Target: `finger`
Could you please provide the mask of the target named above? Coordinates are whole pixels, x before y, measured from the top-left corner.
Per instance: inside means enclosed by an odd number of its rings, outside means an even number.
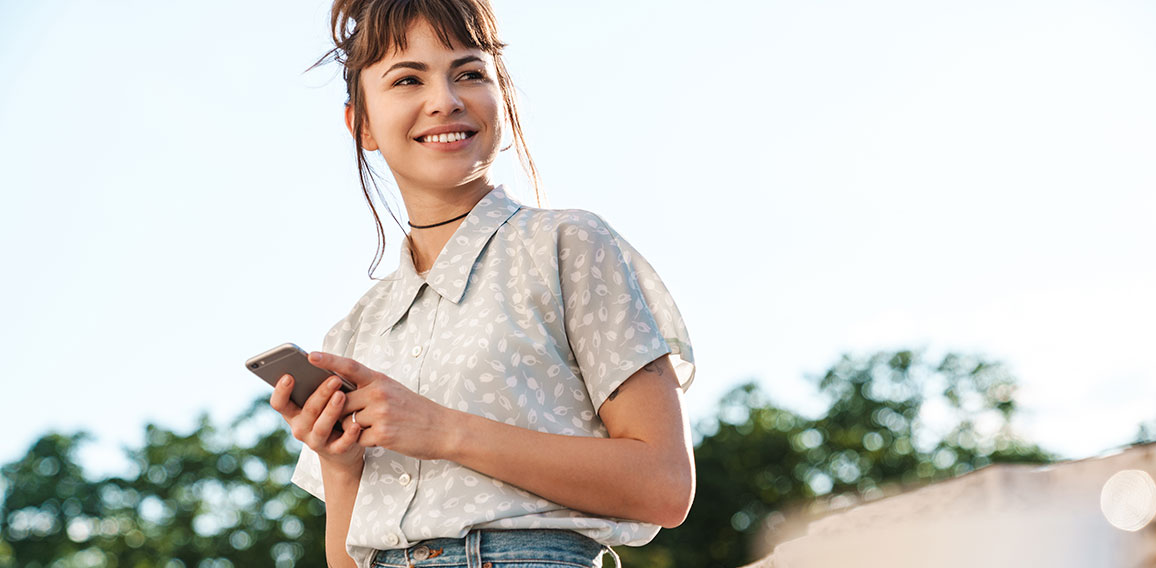
[[[343,408],[346,398],[344,393],[337,391],[332,394],[323,410],[313,426],[312,433],[320,440],[328,441],[334,429],[334,425],[341,419]]]
[[[347,393],[347,400],[345,408],[345,412],[346,418],[354,412],[359,412],[369,407],[371,399],[375,398],[376,394],[372,392],[375,389],[358,389]]]
[[[290,400],[294,380],[291,375],[285,374],[276,384],[273,393],[270,398],[270,403],[273,409],[280,413],[287,419],[293,418],[302,410]]]
[[[347,405],[346,413],[341,420],[341,427],[347,431],[351,429],[356,428],[362,431],[372,427],[367,421],[368,417],[363,412],[358,414],[356,424],[353,420],[353,416],[354,412],[360,412],[361,409],[352,412]]]
[[[311,422],[318,419],[329,403],[333,394],[338,391],[341,385],[340,379],[335,377],[331,377],[324,382],[310,395],[302,409],[302,414],[308,417]]]
[[[364,366],[352,359],[332,354],[316,351],[309,354],[309,362],[316,366],[330,371],[341,377],[345,378],[356,386],[360,387],[377,379],[379,374]]]
[[[345,429],[344,432],[331,443],[329,449],[334,453],[343,453],[347,451],[357,443],[362,430],[358,425],[352,425]]]

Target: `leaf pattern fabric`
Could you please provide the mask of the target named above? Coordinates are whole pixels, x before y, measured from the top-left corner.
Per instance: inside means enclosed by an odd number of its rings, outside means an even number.
[[[373,286],[326,336],[321,350],[352,358],[444,406],[536,431],[575,436],[609,437],[596,411],[619,385],[646,364],[669,353],[682,389],[688,389],[695,373],[691,343],[677,306],[651,265],[599,217],[587,211],[542,209],[520,205],[499,186],[482,199],[462,222],[424,278],[416,272],[406,243],[396,272]],[[446,460],[419,460],[382,448],[368,448],[347,542],[349,553],[366,567],[375,549],[401,548],[432,537],[462,538],[470,529],[569,529],[609,546],[646,544],[656,535],[659,526],[622,519],[602,518],[566,508],[511,485]],[[307,447],[303,449],[292,481],[324,500],[318,457]]]

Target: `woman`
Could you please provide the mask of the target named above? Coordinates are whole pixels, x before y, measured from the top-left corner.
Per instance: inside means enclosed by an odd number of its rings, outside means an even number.
[[[289,401],[293,377],[283,377],[270,400],[305,446],[293,481],[326,502],[326,554],[330,566],[599,566],[610,545],[644,545],[663,527],[677,526],[684,519],[694,495],[693,456],[681,396],[694,374],[691,347],[676,306],[650,265],[598,217],[582,210],[546,210],[520,205],[489,177],[508,130],[532,180],[538,182],[522,134],[492,12],[485,0],[338,0],[333,7],[334,59],[343,63],[349,96],[344,117],[354,139],[366,200],[373,178],[363,153],[380,152],[394,177],[411,226],[397,271],[371,288],[329,334],[310,362],[356,383],[357,389],[345,395],[333,376],[300,409]]]

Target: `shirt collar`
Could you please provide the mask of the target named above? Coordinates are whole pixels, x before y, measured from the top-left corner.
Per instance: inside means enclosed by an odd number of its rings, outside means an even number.
[[[386,328],[391,327],[405,315],[423,285],[427,284],[444,298],[456,304],[463,298],[475,263],[490,240],[500,227],[521,208],[521,204],[509,196],[503,186],[498,186],[479,201],[455,231],[439,254],[425,279],[420,276],[414,267],[408,238],[403,241],[398,269],[388,280],[394,281],[390,296],[388,313],[382,322]]]

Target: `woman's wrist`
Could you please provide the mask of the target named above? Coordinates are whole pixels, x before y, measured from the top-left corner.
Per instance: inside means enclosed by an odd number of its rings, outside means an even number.
[[[441,458],[460,464],[463,454],[463,450],[467,444],[467,436],[470,431],[470,419],[475,417],[468,413],[452,409],[446,408],[446,417],[443,423],[441,446]]]
[[[324,475],[336,482],[360,481],[364,465],[364,453],[361,451],[351,459],[336,459],[319,454],[319,459],[323,474]]]

